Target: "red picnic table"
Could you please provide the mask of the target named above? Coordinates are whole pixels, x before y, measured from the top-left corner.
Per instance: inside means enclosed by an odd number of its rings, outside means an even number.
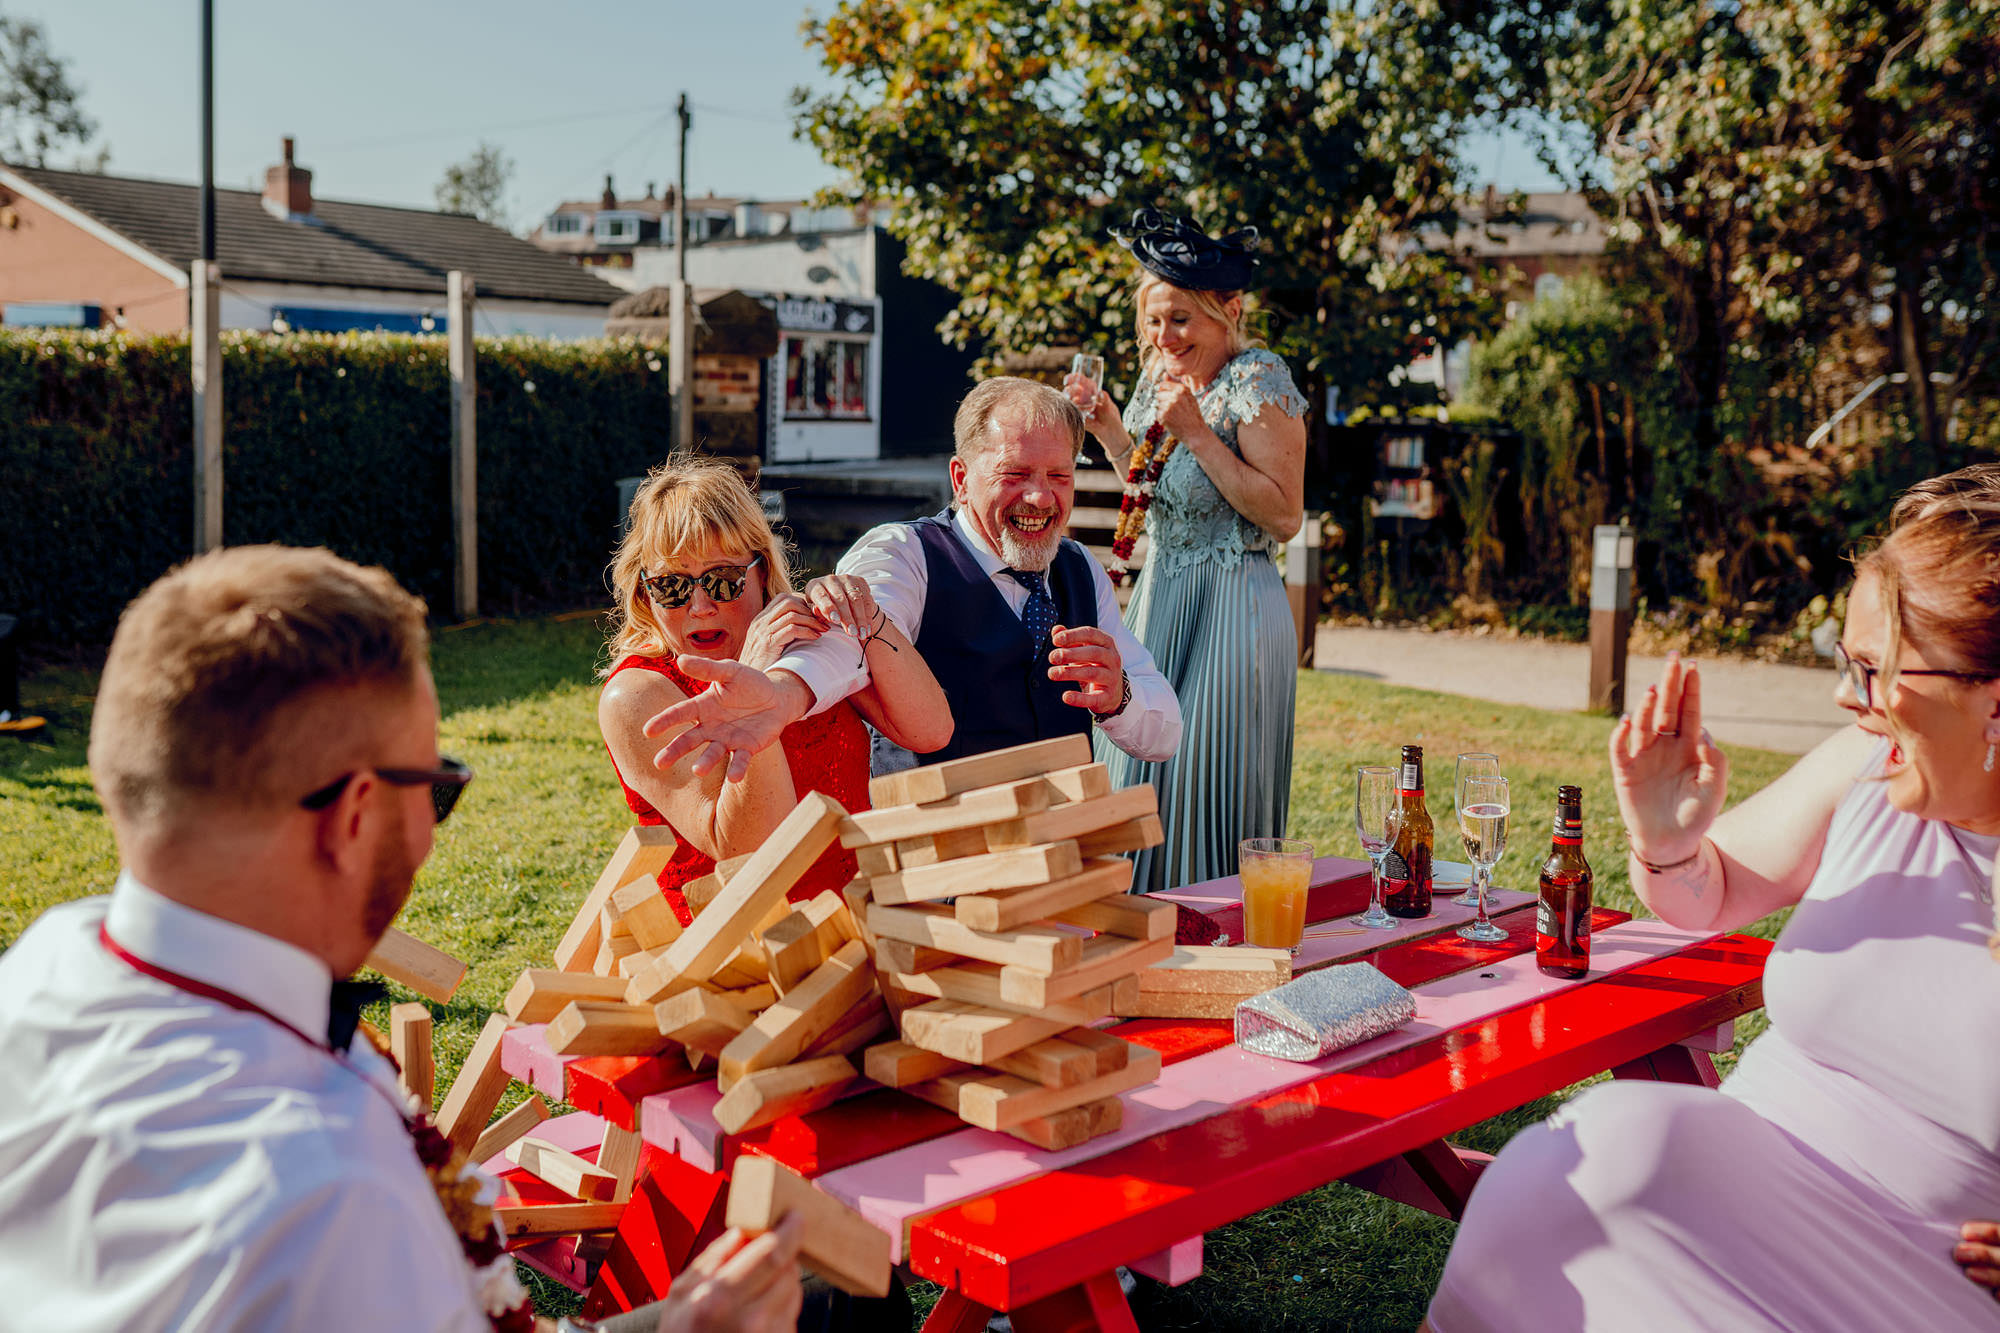
[[[1236,1048],[1229,1020],[1139,1019],[1107,1030],[1162,1052],[1160,1080],[1126,1094],[1121,1130],[1054,1153],[969,1126],[940,1108],[874,1085],[835,1105],[735,1136],[714,1125],[715,1083],[661,1058],[561,1058],[548,1053],[536,1026],[513,1029],[502,1046],[507,1072],[588,1112],[544,1127],[588,1156],[603,1116],[640,1131],[647,1144],[639,1185],[589,1289],[585,1314],[603,1315],[655,1297],[720,1227],[730,1165],[744,1152],[773,1156],[889,1233],[893,1257],[946,1289],[923,1328],[971,1333],[1001,1311],[1023,1332],[1136,1328],[1114,1272],[1121,1265],[1174,1284],[1199,1274],[1202,1233],[1338,1179],[1456,1219],[1486,1158],[1451,1146],[1447,1136],[1598,1074],[1715,1085],[1709,1052],[1728,1049],[1733,1020],[1762,1006],[1761,977],[1770,942],[1741,935],[1705,936],[1599,909],[1590,976],[1574,982],[1542,976],[1533,964],[1533,896],[1498,889],[1492,896],[1494,919],[1509,931],[1505,943],[1473,945],[1454,933],[1473,914],[1439,894],[1432,917],[1387,932],[1331,933],[1367,904],[1367,863],[1326,857],[1315,864],[1308,930],[1295,969],[1366,960],[1416,993],[1418,1017],[1406,1027],[1310,1064],[1271,1060]],[[1166,894],[1213,916],[1229,937],[1241,937],[1241,883],[1230,878]],[[572,1244],[540,1245],[522,1257],[581,1290],[588,1275]],[[537,1201],[537,1183],[503,1173],[527,1201]]]

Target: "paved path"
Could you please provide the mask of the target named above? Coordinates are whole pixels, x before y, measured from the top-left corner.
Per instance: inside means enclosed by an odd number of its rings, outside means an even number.
[[[1586,702],[1589,673],[1588,645],[1416,630],[1322,625],[1318,628],[1317,667],[1430,690],[1554,710],[1581,710]],[[1707,727],[1717,740],[1795,754],[1804,752],[1846,724],[1850,717],[1831,702],[1835,676],[1830,666],[1815,668],[1720,658],[1701,661]],[[1628,664],[1628,703],[1659,677],[1664,659],[1634,656]]]

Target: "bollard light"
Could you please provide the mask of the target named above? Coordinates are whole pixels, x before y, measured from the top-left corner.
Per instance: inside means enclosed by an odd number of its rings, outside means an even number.
[[[1589,709],[1616,714],[1624,711],[1627,650],[1631,616],[1635,534],[1627,524],[1597,525],[1593,528],[1592,564],[1590,588],[1590,653]]]

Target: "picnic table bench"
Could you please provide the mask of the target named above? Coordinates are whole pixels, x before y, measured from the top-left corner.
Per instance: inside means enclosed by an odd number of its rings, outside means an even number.
[[[714,1080],[655,1057],[566,1059],[549,1054],[534,1025],[508,1033],[501,1058],[509,1073],[589,1113],[548,1122],[545,1131],[587,1155],[604,1117],[639,1130],[646,1142],[640,1182],[590,1285],[585,1314],[606,1314],[655,1297],[720,1227],[730,1166],[743,1152],[769,1156],[800,1172],[888,1233],[894,1258],[946,1290],[923,1327],[972,1333],[1001,1311],[1024,1333],[1073,1328],[1136,1329],[1114,1271],[1121,1265],[1174,1284],[1199,1274],[1202,1233],[1338,1179],[1456,1219],[1487,1158],[1451,1146],[1448,1136],[1598,1074],[1716,1085],[1710,1053],[1729,1049],[1733,1020],[1762,1006],[1761,977],[1770,942],[1742,935],[1707,936],[1598,909],[1591,974],[1575,982],[1542,976],[1533,963],[1533,896],[1496,889],[1492,917],[1509,932],[1505,942],[1473,945],[1454,933],[1472,913],[1439,895],[1432,917],[1374,933],[1308,936],[1295,963],[1301,971],[1339,961],[1368,961],[1417,994],[1418,1016],[1409,1026],[1310,1064],[1273,1060],[1236,1048],[1229,1020],[1139,1018],[1108,1029],[1162,1053],[1159,1081],[1127,1093],[1123,1128],[1070,1149],[1046,1153],[893,1090],[878,1088],[738,1136],[714,1125]],[[1307,920],[1332,923],[1366,906],[1366,863],[1326,857],[1315,863]],[[1241,883],[1228,878],[1167,895],[1210,914],[1230,938],[1241,938]],[[592,1275],[574,1240],[531,1247],[522,1257],[581,1290]],[[538,1182],[501,1172],[525,1202],[543,1198]]]

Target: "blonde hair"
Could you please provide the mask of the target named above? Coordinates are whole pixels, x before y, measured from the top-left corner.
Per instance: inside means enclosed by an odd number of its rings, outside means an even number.
[[[114,821],[154,822],[198,805],[266,809],[289,803],[321,778],[301,711],[327,690],[348,687],[408,688],[425,677],[428,649],[424,604],[383,569],[356,565],[322,549],[250,546],[218,550],[189,560],[148,587],[122,612],[100,681],[88,747],[90,774]],[[347,741],[321,740],[322,746],[365,745],[374,739],[365,728],[346,727]]]
[[[641,584],[642,573],[656,573],[682,555],[708,547],[763,558],[762,573],[766,599],[793,591],[786,551],[738,469],[722,461],[678,453],[650,471],[631,504],[628,527],[609,568],[618,604],[607,646],[609,660],[599,673],[602,677],[628,655],[658,656],[668,651],[665,630]]]
[[[1084,436],[1083,414],[1065,394],[1046,384],[1018,377],[995,377],[982,381],[964,398],[954,418],[954,444],[957,457],[969,465],[992,443],[991,424],[1003,413],[1016,425],[1029,429],[1056,428],[1069,434],[1074,452],[1080,453]]]
[[[1178,288],[1147,270],[1142,269],[1132,292],[1140,371],[1143,378],[1154,378],[1160,354],[1145,334],[1143,302],[1153,287],[1165,287],[1176,292],[1198,310],[1222,323],[1227,331],[1227,352],[1230,359],[1251,347],[1261,345],[1261,340],[1253,336],[1249,329],[1247,300],[1244,292],[1218,292]],[[1234,299],[1241,301],[1234,316],[1228,311],[1228,302]]]

